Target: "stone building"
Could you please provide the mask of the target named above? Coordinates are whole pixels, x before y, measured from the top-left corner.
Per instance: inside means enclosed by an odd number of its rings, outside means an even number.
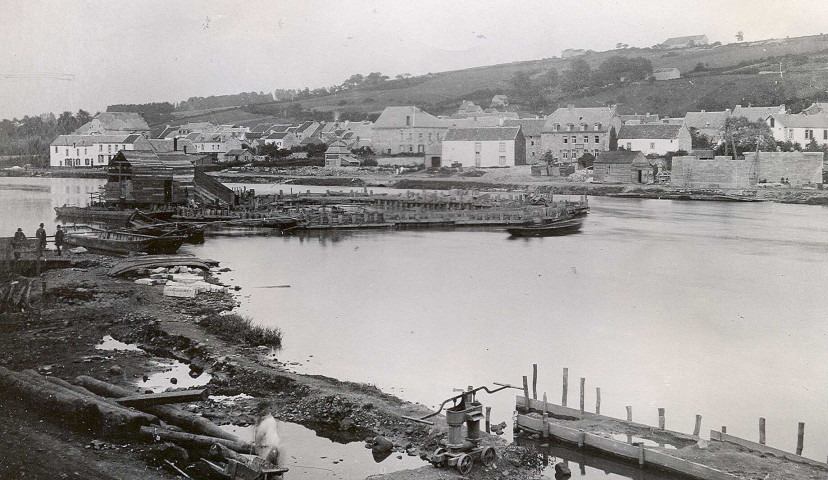
[[[648,183],[652,178],[652,169],[645,155],[639,151],[608,151],[596,158],[593,164],[593,181],[599,183]]]
[[[550,151],[557,161],[564,163],[575,163],[586,152],[598,157],[601,153],[609,150],[609,142],[612,130],[617,134],[621,126],[621,118],[616,114],[615,107],[595,107],[583,108],[570,105],[556,110],[546,118],[541,137],[541,147],[543,152]]]
[[[543,155],[544,151],[542,147],[542,135],[545,119],[541,118],[539,119],[505,119],[503,123],[503,127],[512,127],[519,126],[524,137],[526,145],[525,149],[526,153],[526,164],[534,164],[538,163]]]
[[[373,135],[372,142],[374,151],[379,154],[397,154],[402,153],[424,155],[428,146],[441,143],[450,124],[445,120],[438,118],[414,106],[387,106],[373,124]]]

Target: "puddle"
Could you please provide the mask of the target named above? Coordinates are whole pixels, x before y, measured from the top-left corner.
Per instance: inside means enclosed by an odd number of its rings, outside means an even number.
[[[201,387],[208,384],[212,378],[211,374],[204,372],[197,374],[193,372],[187,364],[173,360],[165,360],[163,361],[153,361],[152,364],[161,370],[149,375],[146,381],[138,381],[137,386],[144,390],[149,390],[155,393],[160,393],[170,389],[181,389]],[[176,383],[172,383],[172,378],[176,378]]]
[[[572,477],[581,480],[620,480],[624,479],[647,480],[679,480],[687,478],[683,476],[647,468],[640,469],[636,463],[632,463],[609,456],[595,455],[568,445],[552,442],[548,443],[536,440],[518,439],[517,443],[536,451],[536,466],[542,478],[555,479],[555,465],[561,462],[566,463],[572,473]]]
[[[667,449],[672,449],[674,450],[678,448],[673,445],[665,443],[660,443],[656,441],[623,434],[614,434],[610,436],[612,439],[632,444],[642,444],[646,447],[655,447]]]
[[[276,421],[282,462],[290,471],[284,476],[293,480],[310,480],[324,478],[343,479],[365,478],[371,475],[391,473],[403,470],[419,468],[428,464],[418,457],[410,457],[404,453],[395,453],[378,463],[374,461],[371,450],[364,447],[364,442],[338,443],[317,435],[314,431],[298,424]],[[233,425],[226,425],[221,427],[235,434],[248,442],[253,440],[255,426],[241,427]],[[398,459],[399,454],[402,458]]]
[[[143,352],[143,350],[138,347],[137,344],[128,344],[119,341],[115,339],[109,335],[105,335],[102,339],[101,343],[95,346],[95,349],[101,350],[112,351],[132,351]]]

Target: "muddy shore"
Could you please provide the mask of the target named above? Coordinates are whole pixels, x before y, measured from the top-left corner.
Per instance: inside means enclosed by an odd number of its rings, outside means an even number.
[[[161,286],[136,285],[132,279],[112,278],[105,274],[116,260],[84,253],[87,267],[45,271],[46,296],[33,295],[31,312],[0,315],[0,365],[13,370],[34,369],[44,375],[70,380],[83,374],[141,391],[143,382],[161,369],[160,364],[176,360],[190,365],[192,376],[208,374],[212,377],[207,387],[210,395],[234,396],[243,393],[254,398],[228,404],[209,401],[197,402],[187,407],[216,423],[243,426],[254,424],[261,415],[269,413],[279,420],[301,424],[336,442],[362,441],[380,434],[395,443],[395,455],[417,455],[435,450],[445,433],[445,425],[424,426],[402,419],[402,415],[421,416],[429,411],[422,405],[405,402],[370,385],[340,381],[332,378],[296,374],[278,360],[278,353],[266,347],[234,344],[209,333],[198,322],[209,313],[231,310],[237,304],[228,293],[201,293],[196,299],[164,298]],[[164,455],[160,446],[129,439],[109,439],[97,433],[68,427],[66,419],[46,418],[0,394],[0,402],[6,412],[0,425],[1,430],[21,432],[5,438],[0,455],[0,478],[55,478],[105,478],[135,479],[174,478],[159,464]],[[96,348],[106,334],[123,343],[138,345],[140,351],[109,351]],[[500,478],[501,470],[476,467],[473,478]],[[509,465],[510,478],[531,478],[533,470]],[[506,443],[496,436],[487,436],[486,442],[503,447]],[[67,458],[53,456],[54,451],[76,452]],[[507,456],[521,456],[519,450],[505,451]]]

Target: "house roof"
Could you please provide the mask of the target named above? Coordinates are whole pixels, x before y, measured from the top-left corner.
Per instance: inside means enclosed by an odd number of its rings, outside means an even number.
[[[331,153],[332,154],[350,154],[350,150],[345,142],[341,140],[337,140],[329,145],[325,153],[327,154]]]
[[[158,136],[159,139],[163,139],[170,135],[177,133],[179,129],[179,127],[177,127],[167,126]]]
[[[622,122],[638,121],[641,123],[657,123],[661,121],[658,114],[634,114],[630,115],[620,115]]]
[[[561,131],[565,130],[564,126],[570,124],[577,126],[583,123],[585,123],[591,127],[598,122],[602,125],[602,129],[609,128],[612,123],[613,119],[616,115],[614,109],[610,107],[580,107],[568,106],[556,109],[553,113],[546,117],[546,121],[544,127],[544,132],[553,132],[555,123],[561,125]]]
[[[786,114],[786,106],[783,104],[778,106],[760,107],[742,107],[741,105],[737,105],[733,110],[731,116],[734,117],[744,117],[753,122],[764,122],[770,115],[777,114]]]
[[[171,139],[146,139],[152,148],[157,153],[161,153],[174,152],[175,144],[176,143],[174,139],[170,138]],[[187,151],[194,152],[195,148],[191,140],[184,137],[182,137],[177,139],[178,151],[183,152],[185,146],[189,150]]]
[[[273,140],[278,139],[283,139],[289,135],[293,135],[292,134],[291,132],[274,132],[263,138]]]
[[[816,102],[811,105],[802,111],[801,113],[806,114],[815,114],[823,112],[828,111],[828,103]]]
[[[520,131],[520,127],[483,127],[479,128],[450,128],[446,133],[444,141],[500,141],[515,140]]]
[[[71,146],[75,147],[90,146],[101,143],[109,143],[118,144],[116,143],[132,144],[142,138],[142,135],[137,134],[131,135],[78,135],[72,134],[70,135],[60,135],[49,145],[54,146]]]
[[[594,163],[597,164],[627,164],[632,165],[636,163],[640,165],[642,157],[646,163],[646,156],[640,151],[622,151],[612,151],[602,152],[595,158]]]
[[[118,160],[122,156],[126,161],[134,167],[152,168],[159,169],[164,169],[168,168],[159,158],[159,156],[154,152],[150,150],[121,150],[113,159],[112,161]]]
[[[661,45],[682,45],[691,42],[697,43],[701,42],[706,43],[707,41],[707,35],[690,35],[692,36],[671,37],[664,41]]]
[[[798,114],[773,114],[769,116],[773,118],[782,125],[788,128],[813,128],[828,129],[828,114],[822,113],[817,114],[808,115]]]
[[[269,128],[265,130],[268,131],[272,133],[277,132],[287,132],[293,126],[290,124],[274,124],[269,127]]]
[[[720,111],[710,112],[703,111],[699,112],[687,112],[684,118],[684,123],[688,128],[707,129],[724,129],[726,120],[730,113],[727,111]]]
[[[247,150],[243,149],[233,149],[228,151],[225,155],[229,156],[242,155],[247,154],[245,153],[252,154],[252,153]]]
[[[524,136],[540,136],[543,130],[546,120],[542,118],[538,119],[505,119],[503,126],[507,127],[512,126],[521,126]]]
[[[618,139],[673,139],[677,138],[683,127],[682,125],[660,124],[641,124],[639,125],[622,125],[618,134]]]
[[[444,121],[422,110],[415,106],[387,106],[374,123],[374,128],[404,128],[409,127],[432,128],[447,128],[448,126]],[[410,125],[406,124],[407,116],[411,119]]]
[[[157,154],[158,159],[167,167],[175,169],[193,169],[193,162],[191,156],[180,152],[172,152],[170,153],[165,153]]]
[[[77,129],[74,133],[81,134],[88,132],[92,129],[92,123],[96,120],[100,123],[102,128],[107,131],[123,131],[127,132],[142,131],[149,131],[150,129],[147,123],[138,113],[132,112],[101,112],[94,116],[92,121],[88,122]]]
[[[676,72],[680,71],[676,68],[674,67],[670,67],[668,68],[661,68],[655,69],[654,68],[653,73],[669,73]]]

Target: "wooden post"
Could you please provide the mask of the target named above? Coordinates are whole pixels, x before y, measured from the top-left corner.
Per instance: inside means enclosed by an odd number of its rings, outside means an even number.
[[[632,407],[630,406],[626,406],[627,418],[627,422],[632,422]]]
[[[582,417],[583,417],[585,409],[585,378],[581,376],[580,381],[580,413]]]
[[[721,432],[723,433],[727,433],[727,428],[726,426],[722,426],[721,428]]]
[[[533,364],[532,388],[532,394],[533,394],[532,398],[537,401],[537,379],[538,371],[537,364]]]
[[[601,400],[601,391],[600,387],[596,387],[596,403],[595,412],[596,414],[600,414]]]
[[[489,434],[491,430],[490,417],[491,411],[491,407],[487,406],[486,408],[485,406],[485,431]]]
[[[561,405],[565,407],[567,406],[568,384],[568,368],[563,368],[563,378],[562,397],[562,401]]]
[[[696,417],[693,435],[697,437],[699,436],[700,432],[702,416],[697,414]]]
[[[529,410],[530,406],[530,400],[528,390],[528,380],[527,376],[523,376],[523,387],[525,402],[525,407],[527,411]]]
[[[760,417],[759,422],[759,443],[763,445],[767,444],[766,443],[766,419],[762,417]]]
[[[801,455],[803,450],[804,444],[804,430],[805,426],[804,422],[799,422],[798,427],[797,443],[796,454]]]
[[[639,443],[639,448],[638,457],[639,465],[642,466],[645,464],[645,451],[643,443]]]
[[[665,409],[663,408],[658,408],[659,424],[659,429],[664,431],[665,427]]]
[[[543,412],[544,414],[548,412],[547,396],[546,392],[544,392],[543,397]]]

